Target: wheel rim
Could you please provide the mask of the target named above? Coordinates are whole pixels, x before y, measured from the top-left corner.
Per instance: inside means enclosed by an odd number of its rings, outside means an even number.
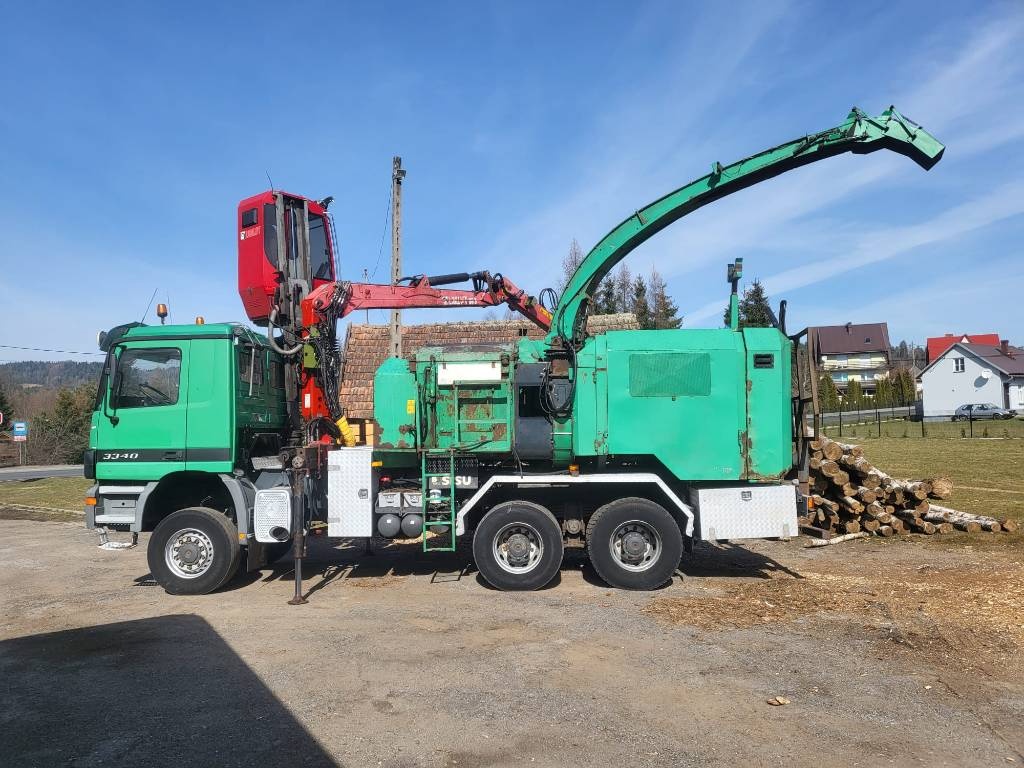
[[[535,569],[541,561],[544,553],[543,541],[537,529],[527,523],[515,522],[503,526],[493,538],[492,550],[495,561],[504,571],[514,574],[526,574]]]
[[[614,530],[609,540],[610,552],[617,565],[628,571],[642,572],[651,568],[659,560],[663,548],[660,533],[645,521],[633,520],[621,524]]]
[[[179,578],[192,579],[199,577],[209,570],[214,560],[214,544],[208,535],[202,531],[194,528],[187,528],[178,531],[169,538],[165,548],[165,562],[172,573]]]

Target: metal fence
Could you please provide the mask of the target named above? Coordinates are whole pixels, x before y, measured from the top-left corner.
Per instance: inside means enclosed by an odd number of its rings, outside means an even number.
[[[972,417],[961,421],[953,421],[951,417],[941,419],[923,418],[917,405],[871,408],[846,411],[842,410],[820,414],[819,421],[823,433],[831,437],[971,438],[1024,438],[1024,421],[1019,418],[1008,420],[977,420]]]

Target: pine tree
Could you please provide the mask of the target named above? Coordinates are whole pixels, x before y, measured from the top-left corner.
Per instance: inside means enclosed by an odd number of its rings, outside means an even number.
[[[859,410],[864,402],[864,396],[862,388],[858,380],[852,380],[848,382],[846,394],[844,398],[844,405],[846,410]]]
[[[595,294],[594,307],[592,314],[614,314],[622,311],[619,307],[615,280],[612,274],[608,274],[601,282]]]
[[[755,279],[752,285],[744,290],[739,301],[739,327],[771,327],[773,314],[770,305],[768,296],[761,282]],[[724,311],[723,322],[726,327],[730,322],[730,313],[728,304]]]
[[[877,380],[874,400],[874,404],[878,407],[888,407],[894,405],[895,384],[888,376]]]
[[[682,324],[682,319],[678,317],[678,309],[667,292],[667,285],[656,269],[652,269],[649,282],[650,298],[650,304],[653,327],[657,329],[672,329],[679,328]]]
[[[891,374],[893,381],[893,404],[904,406],[913,404],[917,398],[916,382],[912,373],[908,368],[902,367],[894,370]]]
[[[642,275],[638,275],[633,282],[633,311],[641,329],[650,329],[654,328],[652,312],[648,298],[647,287]]]
[[[835,383],[831,376],[827,374],[820,375],[818,390],[819,408],[825,413],[839,410],[839,393]]]
[[[0,385],[0,414],[3,414],[3,422],[0,426],[0,430],[6,430],[10,428],[10,423],[15,417],[14,408],[7,396],[2,385]]]
[[[80,463],[88,444],[92,411],[92,387],[83,386],[75,389],[61,389],[52,411],[44,412],[34,419],[32,436],[28,443],[29,461],[43,463]]]

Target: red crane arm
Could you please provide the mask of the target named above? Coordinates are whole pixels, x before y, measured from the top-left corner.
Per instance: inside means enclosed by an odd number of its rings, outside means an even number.
[[[473,290],[440,288],[432,286],[428,276],[411,277],[409,284],[390,285],[382,284],[338,282],[324,284],[310,293],[303,301],[303,324],[308,328],[329,314],[338,319],[358,310],[387,309],[481,307],[509,306],[545,331],[550,329],[551,313],[534,298],[503,276],[492,276],[487,273],[477,273],[473,280],[477,283]]]

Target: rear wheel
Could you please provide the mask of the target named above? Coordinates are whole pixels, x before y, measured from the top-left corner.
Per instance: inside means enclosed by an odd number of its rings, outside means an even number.
[[[240,549],[236,527],[221,511],[203,507],[193,507],[174,512],[159,523],[150,538],[147,553],[149,567],[157,582],[170,594],[204,594],[214,591],[228,581],[237,571],[240,558]]]
[[[599,576],[611,586],[635,590],[650,590],[661,586],[667,582],[678,568],[682,553],[682,534],[676,521],[666,509],[649,499],[630,497],[611,502],[598,509],[589,520],[587,528],[587,549],[591,563]]]
[[[563,541],[561,529],[553,515],[541,505],[525,501],[507,501],[497,505],[486,514],[477,527],[473,541],[474,559],[482,577],[495,588],[503,590],[536,590],[548,584],[560,569],[563,553]]]

